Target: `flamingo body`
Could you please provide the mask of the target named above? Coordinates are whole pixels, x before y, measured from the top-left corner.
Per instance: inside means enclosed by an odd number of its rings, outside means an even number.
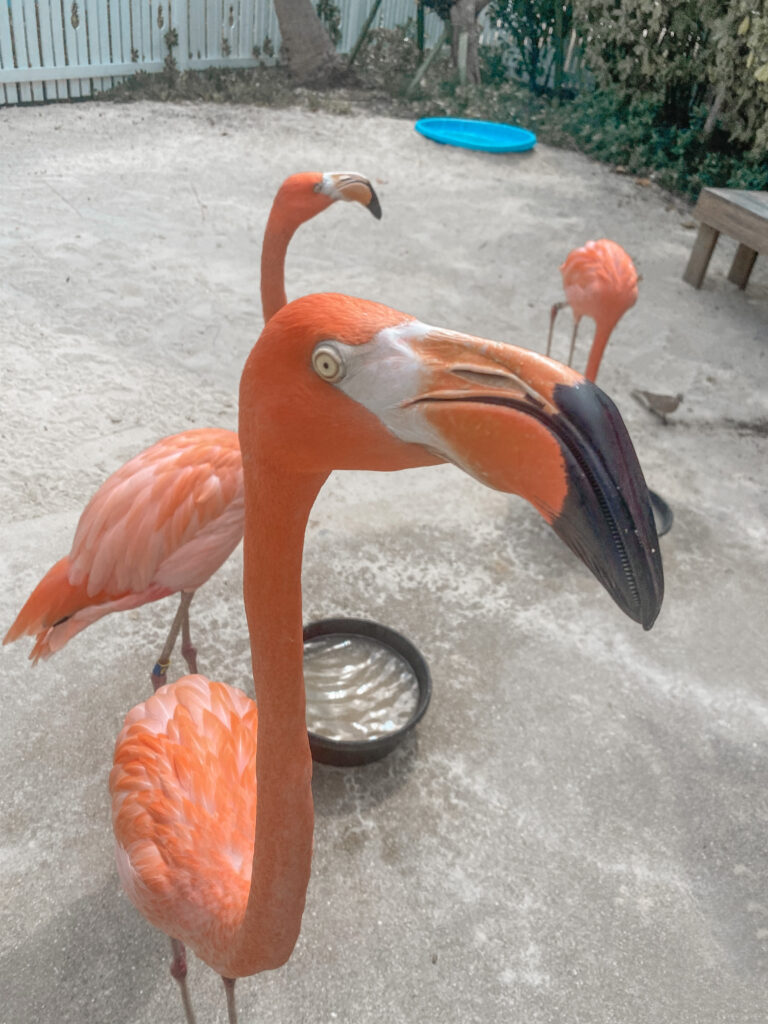
[[[137,909],[153,924],[194,949],[200,957],[226,977],[232,969],[225,956],[244,917],[250,884],[256,819],[256,755],[257,711],[255,703],[239,690],[196,674],[159,688],[148,700],[132,708],[118,737],[109,781],[118,870],[124,887]]]
[[[49,657],[82,629],[110,612],[138,607],[179,591],[194,591],[220,567],[241,540],[243,531],[243,496],[242,465],[237,434],[229,430],[211,428],[186,431],[161,440],[127,462],[104,482],[81,514],[70,553],[53,566],[32,593],[2,642],[8,643],[25,634],[37,637],[29,658],[35,661]]]
[[[569,253],[560,268],[567,302],[571,307],[577,324],[584,315],[595,319],[596,331],[589,356],[585,375],[590,381],[595,381],[606,343],[622,315],[635,304],[638,294],[638,274],[631,258],[621,246],[607,238],[589,242]]]

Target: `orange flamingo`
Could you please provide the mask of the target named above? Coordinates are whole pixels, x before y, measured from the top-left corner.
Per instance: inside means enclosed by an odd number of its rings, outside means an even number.
[[[626,612],[649,629],[659,611],[663,588],[660,556],[643,477],[623,422],[608,397],[569,368],[530,351],[432,327],[382,305],[338,295],[312,295],[289,304],[269,321],[245,365],[241,382],[239,432],[243,457],[245,500],[244,589],[257,705],[227,685],[193,675],[163,687],[129,713],[116,744],[110,785],[119,872],[128,896],[149,921],[173,938],[172,973],[180,984],[188,1021],[192,1019],[186,987],[185,944],[224,977],[230,1021],[235,1021],[234,979],[282,965],[290,956],[299,932],[310,870],[313,817],[302,661],[301,561],[306,523],[315,498],[333,469],[393,470],[451,462],[488,486],[526,497],[587,564]]]
[[[565,303],[556,303],[552,308],[546,354],[550,353],[553,329],[557,312],[565,305],[570,305],[575,316],[568,361],[568,366],[572,364],[577,332],[581,318],[586,315],[595,319],[596,328],[585,372],[587,380],[595,381],[605,348],[612,332],[621,317],[637,301],[639,277],[631,258],[621,246],[607,239],[587,242],[584,246],[571,251],[560,268],[566,297]]]
[[[61,649],[79,631],[110,612],[133,608],[181,591],[180,605],[152,675],[153,685],[162,685],[178,633],[182,631],[182,652],[190,672],[197,672],[196,650],[190,637],[189,608],[194,593],[226,560],[242,538],[243,518],[242,468],[237,433],[220,429],[190,430],[162,439],[118,469],[99,489],[81,514],[71,551],[48,571],[30,596],[3,640],[4,645],[26,634],[37,638],[29,657],[35,663]],[[299,173],[286,178],[275,197],[265,231],[262,250],[261,298],[265,322],[285,303],[284,268],[288,244],[297,227],[338,200],[358,201],[380,219],[381,207],[371,182],[357,173]]]

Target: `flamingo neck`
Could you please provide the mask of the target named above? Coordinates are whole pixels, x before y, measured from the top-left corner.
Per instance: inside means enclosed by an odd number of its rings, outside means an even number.
[[[291,238],[298,224],[283,223],[273,207],[266,227],[261,258],[261,296],[263,317],[265,323],[281,308],[286,304],[287,300],[284,281],[286,252]]]
[[[307,518],[326,475],[295,475],[273,466],[253,466],[244,451],[245,479],[244,596],[251,642],[252,663],[258,711],[257,752],[257,810],[251,884],[244,918],[233,944],[228,970],[234,978],[278,967],[287,961],[298,937],[310,872],[313,829],[311,782],[312,765],[306,729],[303,662],[301,582],[302,551]]]
[[[261,295],[264,324],[280,309],[287,303],[285,287],[285,262],[288,246],[293,235],[299,226],[316,215],[331,202],[326,197],[314,196],[311,203],[306,201],[298,203],[289,196],[283,195],[282,190],[278,194],[270,212],[264,236],[261,259]]]
[[[584,376],[590,381],[595,382],[605,348],[619,317],[597,322]]]

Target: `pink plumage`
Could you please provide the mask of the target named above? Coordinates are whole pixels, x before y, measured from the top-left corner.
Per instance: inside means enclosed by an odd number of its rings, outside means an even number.
[[[596,329],[585,373],[588,380],[595,380],[606,344],[614,327],[623,314],[636,303],[638,292],[638,274],[630,257],[620,245],[608,239],[587,242],[584,246],[571,251],[560,268],[567,302],[571,307],[577,325],[583,316],[590,316],[596,321]]]
[[[223,564],[243,537],[243,487],[240,448],[236,432],[213,428],[192,430],[167,437],[135,456],[109,477],[92,498],[80,517],[70,554],[55,565],[36,587],[3,640],[6,644],[25,634],[37,637],[30,658],[35,662],[61,649],[79,631],[110,612],[136,607],[180,591],[193,592]]]
[[[256,813],[256,762],[257,712],[255,703],[239,690],[196,674],[164,686],[129,712],[117,741],[109,780],[119,876],[130,899],[150,922],[187,945],[222,975],[227,973],[226,953],[245,913],[251,879]]]

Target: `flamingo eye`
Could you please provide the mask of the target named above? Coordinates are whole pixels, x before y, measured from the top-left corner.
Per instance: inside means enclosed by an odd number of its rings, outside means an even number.
[[[317,346],[312,355],[312,365],[317,374],[324,380],[330,383],[335,383],[344,378],[346,370],[342,358],[334,346],[325,343]]]

